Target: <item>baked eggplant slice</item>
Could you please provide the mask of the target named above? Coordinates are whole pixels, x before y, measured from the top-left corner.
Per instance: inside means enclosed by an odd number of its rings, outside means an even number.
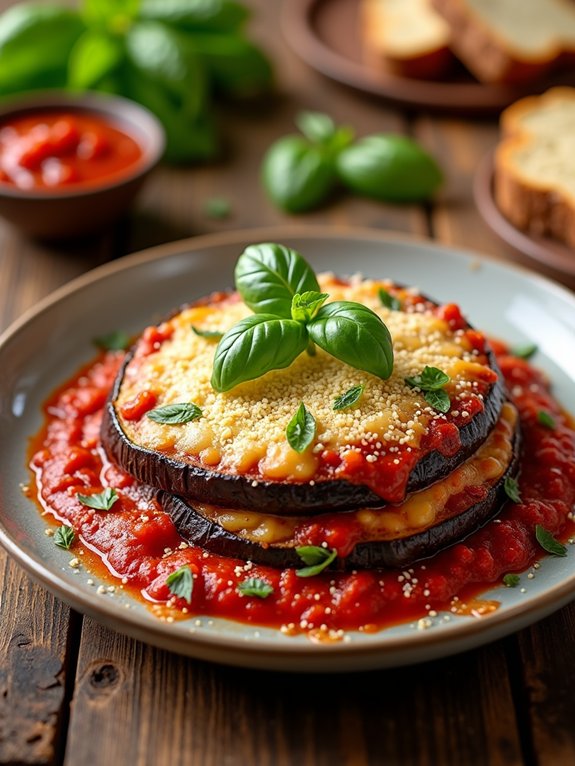
[[[418,560],[427,558],[463,539],[489,521],[500,510],[506,499],[504,487],[506,479],[516,475],[519,463],[520,435],[516,410],[511,404],[505,404],[501,418],[484,444],[449,477],[430,488],[410,497],[403,506],[326,514],[306,518],[265,515],[251,511],[237,511],[190,504],[181,498],[162,491],[158,495],[160,503],[171,517],[180,535],[188,542],[220,555],[278,568],[301,567],[302,563],[296,551],[297,546],[322,543],[322,529],[327,530],[325,542],[340,539],[348,555],[339,555],[333,566],[340,569],[393,567],[406,567]]]
[[[314,355],[302,354],[286,369],[276,370],[219,395],[211,388],[210,378],[216,344],[212,334],[225,331],[249,312],[236,294],[218,294],[183,309],[157,327],[148,328],[128,354],[106,406],[102,426],[102,442],[109,457],[138,480],[191,501],[269,513],[293,515],[374,507],[401,502],[403,498],[447,476],[480,447],[498,420],[505,395],[496,362],[483,337],[467,325],[455,307],[440,307],[412,290],[381,281],[355,280],[346,283],[330,275],[320,275],[320,287],[335,300],[355,300],[368,306],[383,318],[393,336],[395,363],[391,377],[386,381],[351,367],[319,349]],[[315,438],[307,449],[298,454],[286,441],[286,427],[302,401],[315,418]],[[450,380],[441,391],[448,396],[449,412],[439,411],[436,401],[412,382],[427,367],[446,373]],[[154,413],[168,405],[189,409],[194,404],[196,416],[181,422],[158,422]],[[349,407],[334,409],[334,401],[352,388],[361,391],[357,401]],[[381,292],[394,297],[394,309],[382,304]]]

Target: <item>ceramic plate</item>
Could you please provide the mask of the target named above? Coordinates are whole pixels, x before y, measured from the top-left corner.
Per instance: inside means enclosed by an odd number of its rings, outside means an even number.
[[[533,235],[518,229],[502,214],[495,201],[493,192],[494,176],[494,153],[490,152],[479,165],[475,174],[473,187],[475,202],[480,213],[487,224],[500,238],[515,249],[535,261],[550,267],[561,273],[571,276],[575,276],[575,251],[560,241],[547,237]]]
[[[17,322],[0,340],[0,477],[0,542],[31,575],[62,599],[108,626],[150,643],[195,657],[244,666],[285,670],[338,671],[392,666],[431,659],[475,647],[519,629],[561,607],[575,597],[575,556],[545,559],[534,580],[529,580],[526,590],[498,588],[488,593],[503,605],[484,618],[455,617],[446,623],[440,614],[426,631],[407,624],[373,634],[350,633],[350,642],[317,646],[304,636],[294,637],[229,621],[203,618],[168,624],[157,620],[144,606],[124,596],[97,593],[84,573],[76,574],[68,565],[70,554],[57,548],[44,533],[46,523],[33,503],[24,497],[19,484],[29,480],[26,464],[27,440],[41,425],[41,404],[53,389],[93,356],[92,339],[119,328],[135,333],[177,305],[232,284],[234,262],[247,243],[276,240],[300,250],[317,270],[332,270],[343,275],[358,272],[414,285],[439,300],[460,302],[472,323],[514,343],[536,342],[540,350],[534,361],[548,371],[559,399],[569,409],[574,410],[575,357],[565,350],[575,348],[575,298],[567,291],[539,277],[462,252],[416,240],[369,231],[346,233],[323,229],[256,230],[197,238],[153,249],[101,267],[60,289]]]
[[[573,84],[574,73],[558,73],[548,80],[537,80],[520,87],[508,87],[477,82],[463,67],[452,80],[438,81],[416,79],[399,76],[367,64],[360,35],[359,0],[284,0],[282,16],[284,35],[296,53],[312,67],[332,79],[367,93],[420,109],[425,108],[464,115],[497,113],[517,99],[530,93],[542,92],[553,84]]]

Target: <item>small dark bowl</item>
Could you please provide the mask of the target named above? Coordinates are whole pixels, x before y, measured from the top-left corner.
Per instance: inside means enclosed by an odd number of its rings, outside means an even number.
[[[105,227],[124,213],[130,205],[150,172],[162,157],[165,146],[164,130],[155,116],[139,104],[120,97],[94,93],[74,94],[44,91],[25,95],[0,104],[0,122],[31,112],[36,113],[46,110],[61,109],[72,112],[80,112],[96,114],[109,121],[135,140],[142,150],[142,157],[125,174],[83,186],[47,190],[37,189],[25,190],[0,182],[0,215],[30,235],[44,239],[66,239],[93,233]]]

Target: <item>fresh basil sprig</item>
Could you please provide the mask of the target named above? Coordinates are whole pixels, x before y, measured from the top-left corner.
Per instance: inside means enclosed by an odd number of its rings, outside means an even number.
[[[191,328],[194,334],[200,337],[210,340],[218,340],[222,338],[224,333],[219,331],[204,330],[193,325],[192,324]]]
[[[300,577],[309,577],[314,576],[320,573],[330,565],[334,561],[337,556],[337,551],[328,549],[318,546],[302,546],[296,548],[296,552],[302,560],[307,566],[303,568],[296,570],[296,575]]]
[[[382,288],[380,288],[378,292],[378,296],[382,305],[383,306],[393,311],[401,311],[401,304],[400,300],[396,297],[391,295],[389,292]]]
[[[506,587],[510,588],[514,588],[518,586],[520,582],[520,576],[516,574],[512,573],[506,573],[503,578],[503,583]]]
[[[240,257],[235,270],[236,287],[246,304],[256,313],[241,320],[224,335],[216,348],[211,381],[212,387],[219,392],[227,391],[239,384],[259,377],[272,370],[288,367],[306,348],[312,352],[314,343],[331,355],[357,369],[363,370],[384,379],[390,377],[393,367],[393,348],[389,331],[377,314],[362,304],[348,301],[339,301],[322,305],[328,296],[320,292],[315,273],[300,254],[289,248],[273,243],[249,246]]]
[[[556,428],[556,423],[555,419],[548,411],[544,410],[539,410],[537,413],[537,419],[538,423],[548,429],[553,430]]]
[[[505,493],[510,500],[515,503],[519,503],[522,501],[518,483],[516,479],[510,476],[507,476],[504,482],[504,489]]]
[[[125,350],[130,344],[131,339],[129,335],[122,331],[113,331],[105,335],[94,338],[94,344],[99,348],[103,350]]]
[[[449,411],[451,404],[449,396],[443,388],[450,380],[450,377],[444,372],[436,367],[426,366],[420,374],[411,377],[405,378],[405,382],[411,387],[420,389],[423,393],[426,400],[433,408],[442,413],[446,413]]]
[[[289,444],[296,452],[301,453],[311,444],[315,436],[316,430],[316,421],[303,402],[301,402],[296,412],[288,424],[286,431],[286,437]]]

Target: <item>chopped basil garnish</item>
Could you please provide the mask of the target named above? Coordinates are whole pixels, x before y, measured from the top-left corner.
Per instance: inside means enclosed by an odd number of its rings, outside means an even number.
[[[448,394],[443,390],[433,390],[429,391],[424,391],[424,399],[436,410],[444,414],[449,411],[451,404]]]
[[[364,385],[362,384],[353,387],[340,396],[335,399],[333,405],[333,410],[338,411],[344,410],[349,408],[356,404],[364,392]]]
[[[518,345],[510,348],[510,354],[516,357],[528,359],[536,353],[539,347],[535,344],[526,344],[524,345]]]
[[[238,592],[245,596],[251,596],[265,599],[274,592],[274,588],[266,581],[260,578],[254,578],[249,578],[238,584],[237,588]]]
[[[78,493],[77,496],[78,500],[85,506],[98,510],[110,510],[119,497],[115,489],[107,487],[100,493],[86,495]]]
[[[223,219],[228,217],[231,212],[231,207],[230,203],[227,199],[220,197],[213,197],[205,201],[204,210],[206,216],[213,219]]]
[[[315,436],[316,428],[316,421],[312,414],[308,411],[303,402],[301,402],[295,414],[290,421],[286,429],[286,437],[290,446],[298,453],[302,453],[312,442]]]
[[[517,480],[515,478],[508,476],[504,482],[504,489],[505,493],[509,499],[516,503],[521,503],[521,495],[519,489]]]
[[[425,366],[421,374],[411,377],[405,378],[405,382],[411,387],[418,388],[423,392],[425,400],[436,410],[444,414],[449,411],[451,404],[449,396],[442,388],[450,381],[450,377],[443,371],[435,367]]]
[[[202,410],[196,405],[192,403],[175,403],[168,405],[158,407],[148,412],[147,417],[157,423],[174,425],[179,424],[184,424],[201,418],[203,414]]]
[[[197,336],[212,340],[218,340],[222,338],[224,333],[219,331],[203,330],[193,325],[191,327],[192,330]]]
[[[55,545],[61,548],[68,550],[71,546],[75,538],[75,533],[72,527],[65,525],[61,525],[56,531],[53,538]]]
[[[517,586],[520,582],[520,575],[510,573],[503,576],[503,583],[506,587],[513,588]]]
[[[337,556],[337,551],[328,549],[318,546],[303,546],[296,548],[296,552],[302,560],[307,566],[301,569],[296,570],[296,575],[300,577],[310,577],[319,574],[333,562]]]
[[[537,541],[542,548],[547,552],[558,557],[565,557],[567,554],[567,547],[563,544],[554,538],[552,534],[541,525],[537,524],[535,528],[535,533]]]
[[[94,344],[98,347],[104,350],[125,350],[130,345],[131,339],[129,335],[121,331],[114,331],[94,339]]]
[[[420,375],[409,377],[405,379],[406,383],[410,386],[419,388],[423,391],[436,391],[441,389],[450,381],[450,377],[441,370],[435,367],[426,366]]]
[[[378,296],[382,305],[390,310],[395,311],[401,310],[401,303],[398,298],[392,295],[383,288],[380,288],[378,292]]]
[[[185,599],[187,603],[191,603],[193,588],[193,576],[190,567],[186,565],[171,573],[166,579],[166,583],[172,595]]]
[[[545,427],[552,430],[555,429],[556,425],[555,419],[553,417],[549,412],[543,410],[539,410],[537,414],[537,419],[540,424]]]

